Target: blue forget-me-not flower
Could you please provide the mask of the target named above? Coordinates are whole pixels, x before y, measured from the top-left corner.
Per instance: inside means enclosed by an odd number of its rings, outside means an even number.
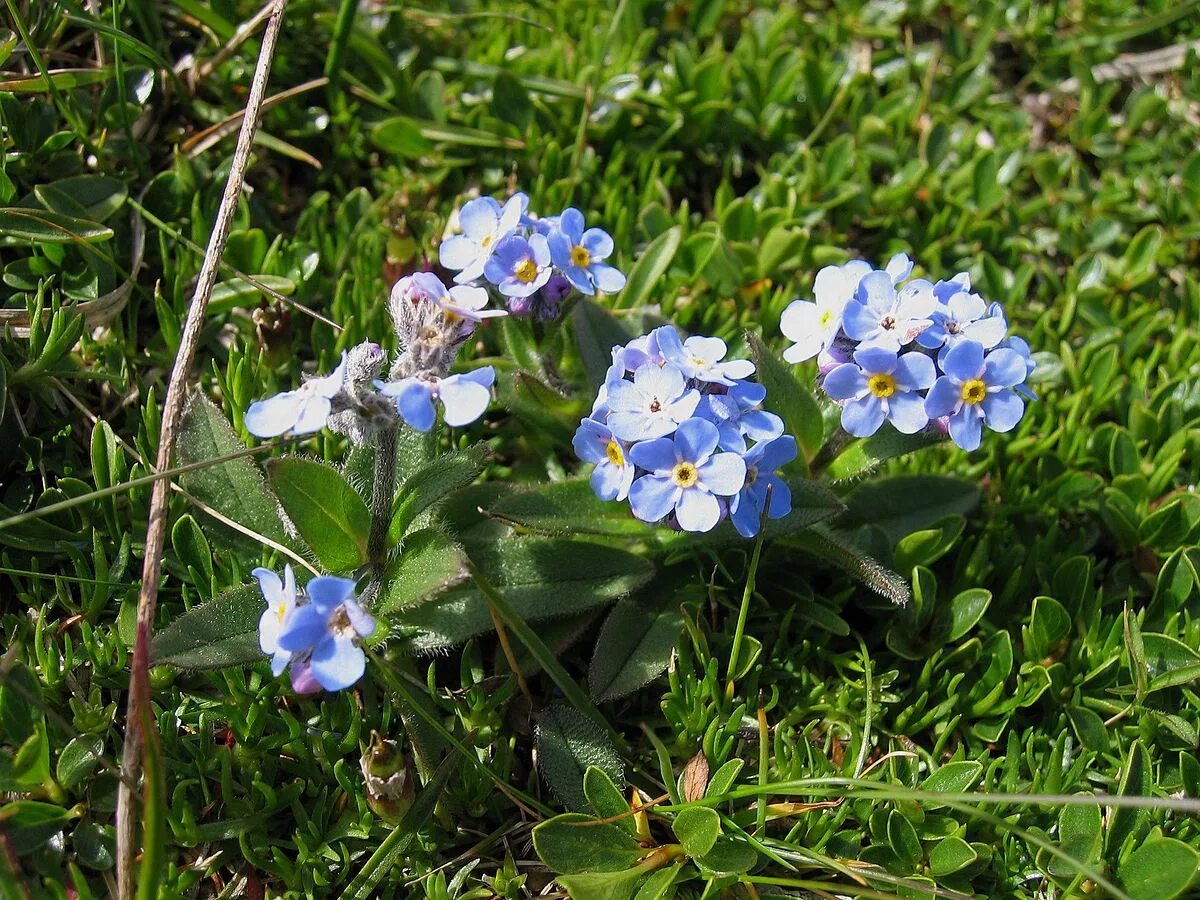
[[[824,388],[831,398],[843,402],[841,415],[842,427],[852,436],[865,437],[875,433],[885,420],[890,420],[897,430],[907,434],[917,433],[928,424],[923,397],[919,392],[932,386],[936,377],[936,369],[931,358],[916,351],[902,354],[880,347],[864,347],[854,351],[853,362],[838,366],[825,377]]]
[[[333,691],[344,689],[358,681],[365,669],[365,655],[358,641],[373,634],[377,623],[359,604],[354,595],[356,585],[353,580],[332,576],[318,576],[309,581],[305,590],[309,602],[300,606],[286,619],[278,640],[278,646],[292,654],[292,688],[303,694],[322,688]]]
[[[742,456],[747,469],[744,487],[730,500],[730,517],[734,526],[743,537],[750,538],[758,534],[765,508],[769,519],[777,519],[787,515],[791,509],[791,491],[776,471],[797,457],[797,443],[792,435],[782,435],[757,444]]]
[[[604,262],[613,252],[613,241],[606,232],[598,228],[585,229],[584,217],[580,211],[569,207],[558,217],[556,225],[548,230],[547,237],[553,263],[582,294],[593,295],[597,290],[612,294],[625,286],[626,278],[620,271]]]
[[[497,245],[493,254],[484,267],[483,275],[507,297],[527,297],[544,286],[553,274],[550,252],[546,237],[540,234],[533,234],[526,238],[517,234],[510,234]]]
[[[929,418],[946,418],[950,436],[958,446],[965,450],[977,449],[981,441],[981,431],[984,424],[996,432],[1008,432],[1020,421],[1024,411],[1024,402],[1013,389],[1024,381],[1027,369],[1025,360],[1014,350],[1007,348],[996,349],[985,355],[984,347],[975,341],[966,340],[957,344],[946,352],[941,362],[944,373],[931,388],[924,404]]]
[[[428,432],[436,421],[435,400],[442,404],[446,424],[452,427],[460,427],[472,423],[483,414],[491,399],[491,387],[495,380],[495,371],[490,365],[475,370],[443,377],[413,376],[394,382],[377,382],[377,386],[383,395],[394,398],[397,410],[406,423],[418,431]]]
[[[340,364],[327,376],[311,378],[294,390],[252,403],[245,413],[244,421],[247,431],[258,437],[265,438],[275,437],[290,433],[297,436],[315,433],[324,427],[331,411],[333,398],[343,391],[346,379],[346,354],[342,353]]]
[[[459,223],[464,233],[445,239],[439,249],[439,258],[443,266],[458,273],[453,280],[460,284],[474,281],[483,276],[485,266],[492,256],[501,240],[517,228],[528,207],[528,196],[517,192],[502,205],[492,197],[480,197],[467,202],[459,211]]]

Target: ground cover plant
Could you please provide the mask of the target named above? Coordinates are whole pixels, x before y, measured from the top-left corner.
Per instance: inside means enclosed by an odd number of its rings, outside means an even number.
[[[1200,414],[1200,139],[1197,4],[620,2],[477,4],[115,2],[6,2],[0,29],[0,313],[0,580],[0,896],[297,897],[1176,897],[1196,895],[1200,810],[1200,508],[1195,495]]]

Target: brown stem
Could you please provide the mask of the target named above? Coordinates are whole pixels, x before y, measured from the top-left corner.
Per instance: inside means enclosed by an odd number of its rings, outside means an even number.
[[[275,0],[263,37],[240,132],[230,170],[186,320],[177,357],[166,391],[156,469],[169,469],[183,407],[186,385],[208,304],[220,267],[220,262],[240,195],[287,0]],[[137,613],[137,625],[125,719],[126,724],[116,818],[118,898],[129,900],[135,891],[133,867],[137,851],[137,819],[134,787],[140,779],[145,738],[142,725],[142,712],[148,712],[151,692],[148,676],[151,637],[161,574],[170,492],[169,478],[154,483],[145,546],[143,571]],[[146,714],[145,720],[152,724],[153,718]]]

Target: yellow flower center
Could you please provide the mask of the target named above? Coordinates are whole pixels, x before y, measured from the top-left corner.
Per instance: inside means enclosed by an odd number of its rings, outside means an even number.
[[[689,488],[695,485],[698,481],[698,470],[694,464],[687,462],[681,462],[676,465],[672,472],[672,479],[676,485],[682,488]]]
[[[277,619],[279,624],[282,625],[284,621],[288,608],[286,603],[280,603],[277,610]]]
[[[751,486],[756,482],[759,475],[758,467],[752,466],[747,469],[745,485],[747,486]]]
[[[832,312],[830,310],[826,310],[819,316],[819,324],[821,328],[827,328],[833,316]]]
[[[493,243],[494,237],[493,235],[487,235],[481,239],[479,243],[482,248],[486,249]]]
[[[623,451],[619,443],[614,440],[610,440],[607,445],[606,450],[607,457],[612,464],[620,467],[625,465],[625,460]]]
[[[890,398],[896,391],[896,382],[892,375],[880,373],[871,376],[868,381],[868,387],[872,394],[879,398]]]
[[[514,274],[517,279],[524,283],[530,283],[536,279],[538,272],[536,263],[530,259],[524,259],[515,266],[514,270]]]
[[[582,268],[587,268],[590,264],[591,259],[589,251],[581,245],[576,245],[571,249],[570,258],[572,265]]]
[[[976,405],[980,403],[985,399],[987,392],[987,386],[981,379],[971,379],[963,383],[961,391],[961,397],[964,403],[971,405]]]

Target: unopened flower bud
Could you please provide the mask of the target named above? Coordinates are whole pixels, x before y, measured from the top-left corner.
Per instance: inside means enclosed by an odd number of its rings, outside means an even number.
[[[373,730],[370,744],[361,759],[360,766],[364,779],[368,804],[379,817],[390,824],[396,824],[412,804],[414,797],[414,782],[411,760],[402,750],[398,742],[384,738]]]

